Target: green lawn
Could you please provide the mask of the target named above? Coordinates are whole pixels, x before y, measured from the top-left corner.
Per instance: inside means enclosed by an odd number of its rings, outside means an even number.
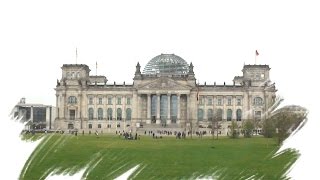
[[[162,139],[154,139],[148,136],[141,136],[141,140],[124,140],[118,136],[104,135],[98,138],[94,135],[80,135],[76,136],[68,135],[51,135],[47,134],[44,138],[41,143],[29,158],[21,174],[20,179],[43,179],[54,170],[58,173],[68,172],[75,173],[85,167],[89,167],[87,179],[113,179],[140,163],[139,167],[132,176],[135,179],[194,179],[198,177],[211,176],[219,177],[217,179],[245,179],[254,175],[256,179],[263,177],[262,179],[277,179],[286,178],[284,175],[287,169],[294,163],[298,156],[297,152],[293,151],[288,151],[276,158],[272,158],[273,154],[278,148],[274,139],[266,139],[261,137],[232,139],[226,138],[221,138],[218,140],[213,140],[209,137],[201,139],[197,137],[177,140],[173,137],[165,137]]]

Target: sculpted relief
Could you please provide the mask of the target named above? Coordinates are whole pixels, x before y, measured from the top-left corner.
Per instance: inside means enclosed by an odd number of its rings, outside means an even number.
[[[173,89],[186,90],[190,90],[191,88],[187,86],[183,85],[182,85],[178,83],[173,80],[169,79],[159,79],[161,80],[157,80],[142,86],[141,87],[140,89],[162,89],[168,89],[172,90]]]

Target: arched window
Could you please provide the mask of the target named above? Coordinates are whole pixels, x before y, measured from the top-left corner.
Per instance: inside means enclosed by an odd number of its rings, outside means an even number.
[[[213,119],[213,110],[212,109],[208,109],[207,115],[208,121],[212,121]]]
[[[89,116],[89,120],[93,120],[93,116],[94,112],[93,108],[89,108],[88,112]]]
[[[126,119],[127,121],[131,120],[131,110],[132,109],[128,108],[126,110]]]
[[[74,96],[69,96],[68,98],[68,102],[69,104],[73,104],[77,103],[77,98]]]
[[[113,118],[112,113],[113,113],[111,108],[108,108],[107,113],[107,118],[108,120],[112,120]]]
[[[233,110],[229,109],[227,111],[227,121],[231,121],[232,119],[232,111]]]
[[[261,97],[255,97],[254,100],[254,105],[262,105],[263,103],[263,101]]]
[[[217,112],[216,116],[217,114],[217,120],[220,121],[223,119],[223,113],[222,109],[218,109]]]
[[[204,114],[203,109],[198,109],[198,121],[203,121],[203,116]]]
[[[241,121],[242,117],[242,110],[241,109],[237,109],[236,114],[236,119],[237,121]]]
[[[98,120],[102,120],[103,118],[103,110],[104,109],[100,108],[98,110]]]
[[[121,108],[118,108],[117,111],[117,120],[122,120],[122,112]]]

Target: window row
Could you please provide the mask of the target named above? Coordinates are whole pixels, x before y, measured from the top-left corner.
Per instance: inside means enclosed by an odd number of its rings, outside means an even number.
[[[220,121],[222,120],[224,116],[223,115],[223,110],[221,109],[217,109],[216,113],[214,115],[213,109],[208,109],[207,113],[207,117],[208,121],[211,121],[216,120]],[[198,109],[198,121],[203,121],[204,119],[204,110],[202,109]],[[231,109],[227,109],[226,111],[227,115],[227,121],[231,121],[233,116],[233,111]],[[237,121],[241,121],[242,117],[242,111],[241,109],[237,109],[236,112],[236,119]]]
[[[213,105],[214,101],[213,97],[209,97],[205,98],[204,96],[200,96],[199,99],[199,105],[203,105],[205,104],[205,100],[206,98],[207,105]],[[216,100],[215,104],[219,106],[222,106],[224,103],[224,98],[222,97],[217,97]],[[233,98],[231,97],[227,97],[226,100],[226,105],[230,105],[229,106],[233,105]],[[241,97],[237,97],[235,102],[237,106],[241,106],[242,104],[242,99]]]
[[[68,99],[68,103],[71,104],[76,104],[77,102],[77,98],[74,96],[69,96]],[[116,103],[117,105],[121,105],[122,103],[122,97],[117,97],[116,99]],[[108,105],[112,105],[113,104],[112,99],[113,101],[112,97],[108,97],[107,99],[107,103]],[[103,104],[103,99],[104,98],[101,97],[97,98],[97,104]],[[131,105],[131,97],[126,97],[126,103],[127,105]],[[94,97],[93,99],[93,97],[89,97],[89,102],[87,103],[92,104],[93,104]]]
[[[117,105],[121,105],[122,103],[122,98],[120,95],[119,97],[115,97],[115,100]],[[106,104],[111,105],[113,104],[113,98],[111,97],[109,97],[105,100],[107,100]],[[105,104],[103,103],[103,99],[104,98],[101,97],[97,98],[97,100],[96,104]],[[131,97],[126,97],[126,102],[124,102],[128,105],[131,105]],[[92,104],[94,103],[94,99],[93,97],[89,97],[88,102],[88,104]]]
[[[261,80],[265,79],[265,74],[263,73],[252,73],[251,76],[252,79],[257,80]]]
[[[255,97],[253,100],[253,104],[256,105],[263,105],[263,99],[260,97]],[[221,97],[217,97],[216,101],[216,105],[219,106],[225,105],[224,104],[224,98]],[[233,98],[231,97],[227,97],[226,100],[226,105],[229,106],[233,105]],[[236,98],[236,102],[235,102],[237,106],[241,106],[242,104],[242,98]],[[203,105],[205,104],[204,100],[206,99],[202,96],[200,96],[199,99],[199,105]],[[211,97],[207,98],[207,105],[213,105],[213,99],[214,98]]]
[[[79,78],[80,77],[80,73],[78,72],[67,72],[66,74],[67,78]]]
[[[103,120],[105,116],[104,115],[104,110],[102,108],[98,108],[96,114],[97,112],[97,119],[99,120]],[[107,114],[106,119],[109,120],[113,120],[113,110],[112,108],[108,108],[106,114]],[[122,110],[121,108],[117,108],[116,112],[116,116],[115,119],[118,120],[123,120],[122,114]],[[125,112],[125,120],[131,120],[131,116],[132,112],[131,108],[127,108]],[[94,110],[93,108],[89,108],[88,111],[88,118],[89,120],[93,120],[94,118]]]

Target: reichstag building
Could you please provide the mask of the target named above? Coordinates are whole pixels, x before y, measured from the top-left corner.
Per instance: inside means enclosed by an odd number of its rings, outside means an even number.
[[[270,69],[268,65],[244,65],[241,76],[235,76],[231,85],[221,84],[197,84],[192,63],[188,64],[185,60],[175,54],[161,54],[150,60],[142,71],[139,62],[136,66],[132,84],[107,84],[106,76],[91,76],[89,66],[82,64],[63,64],[62,69],[62,78],[56,82],[56,118],[54,123],[55,129],[67,130],[72,129],[87,132],[91,131],[106,132],[125,131],[130,132],[155,130],[188,131],[210,130],[213,126],[217,127],[222,135],[227,133],[232,121],[238,122],[239,126],[247,119],[258,121],[265,119],[268,115],[268,109],[275,100],[276,87],[269,79],[269,73]]]

